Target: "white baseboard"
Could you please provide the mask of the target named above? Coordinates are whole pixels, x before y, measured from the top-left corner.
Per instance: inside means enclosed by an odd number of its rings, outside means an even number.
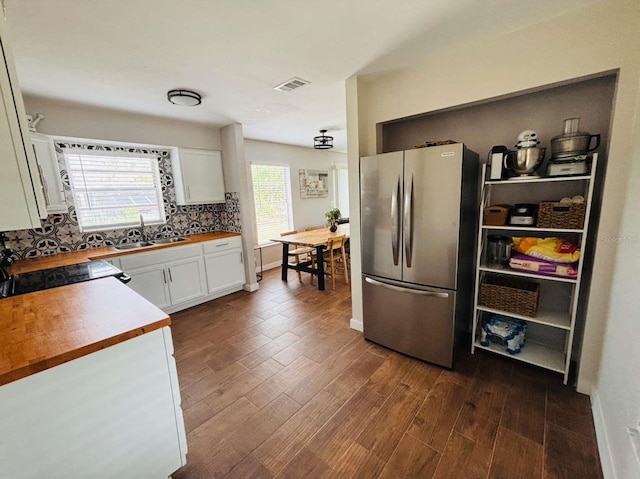
[[[218,298],[241,290],[244,286],[238,286],[236,285],[199,298],[176,305],[169,306],[161,309],[168,314],[172,314],[179,311],[196,306],[201,304]]]
[[[591,396],[591,404],[599,455],[604,479],[616,479],[616,475],[613,461],[606,432],[604,417],[597,391],[593,390]]]
[[[281,261],[278,261],[263,265],[263,270],[266,271],[272,269],[281,267],[282,263]],[[257,267],[256,269],[256,273],[260,273],[260,267]]]
[[[351,318],[350,323],[350,328],[360,332],[363,332],[363,322],[360,320],[353,318]]]
[[[258,290],[259,289],[259,285],[256,281],[256,283],[248,284],[243,285],[243,290],[250,292],[253,292]]]

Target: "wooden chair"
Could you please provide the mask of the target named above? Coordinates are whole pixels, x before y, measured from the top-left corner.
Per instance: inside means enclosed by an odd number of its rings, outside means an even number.
[[[301,262],[310,260],[313,252],[313,248],[305,247],[299,247],[294,249],[289,249],[288,254],[288,259],[289,264],[298,266],[297,265]],[[289,232],[281,233],[280,237],[292,234],[298,233],[297,229]],[[302,283],[301,272],[297,271],[298,279]],[[313,281],[313,274],[312,279]]]
[[[348,274],[348,262],[345,249],[346,234],[328,239],[327,248],[323,255],[325,264],[326,262],[325,275],[331,277],[332,281],[332,289],[335,289],[335,277],[338,269],[342,268],[344,272],[344,277],[347,284],[349,283]]]
[[[311,226],[313,227],[309,227],[305,228],[305,231],[311,231],[315,230],[322,229],[325,227],[323,226]]]

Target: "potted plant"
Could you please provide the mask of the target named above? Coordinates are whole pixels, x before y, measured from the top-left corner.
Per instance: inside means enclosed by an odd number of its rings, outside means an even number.
[[[334,233],[337,229],[337,222],[342,218],[340,210],[337,208],[335,208],[325,213],[325,215],[330,225],[330,231]]]

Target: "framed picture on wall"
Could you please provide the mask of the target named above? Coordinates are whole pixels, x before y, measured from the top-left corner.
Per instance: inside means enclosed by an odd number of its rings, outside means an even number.
[[[329,172],[326,170],[299,169],[300,197],[303,198],[312,198],[327,197],[328,195],[329,184],[328,177]]]

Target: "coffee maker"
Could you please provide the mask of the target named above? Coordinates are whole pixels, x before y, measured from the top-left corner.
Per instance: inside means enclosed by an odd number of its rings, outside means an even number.
[[[499,180],[507,178],[507,172],[504,163],[505,159],[509,152],[509,149],[503,145],[496,145],[498,146],[493,146],[489,154],[488,163],[489,174],[487,179],[492,180]]]

